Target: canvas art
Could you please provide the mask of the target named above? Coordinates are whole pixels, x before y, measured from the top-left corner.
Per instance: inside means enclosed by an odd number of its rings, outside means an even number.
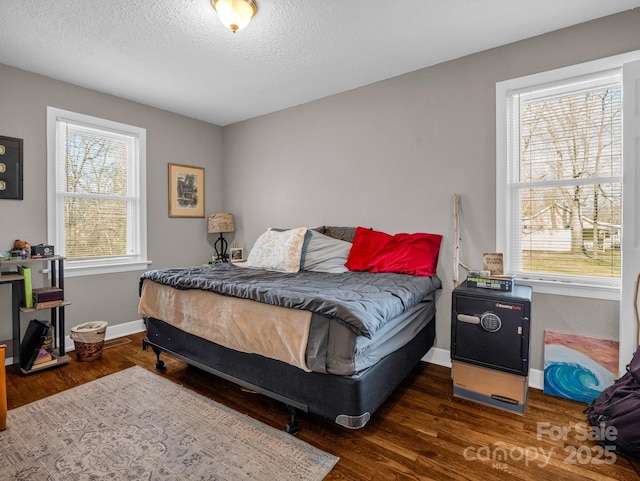
[[[587,403],[591,403],[604,389],[613,384],[618,375],[618,360],[619,342],[591,337],[545,331],[544,342],[544,393]]]

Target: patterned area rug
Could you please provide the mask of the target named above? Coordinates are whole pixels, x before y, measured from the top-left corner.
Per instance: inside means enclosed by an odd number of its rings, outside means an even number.
[[[0,432],[0,478],[9,480],[168,480],[262,480],[267,481],[282,480],[322,480],[339,459],[283,432],[272,428],[205,398],[141,367],[136,366],[9,411],[6,431]]]

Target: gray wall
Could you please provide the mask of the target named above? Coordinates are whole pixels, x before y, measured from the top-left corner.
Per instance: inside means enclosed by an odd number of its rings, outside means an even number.
[[[210,259],[214,239],[207,235],[205,218],[168,218],[168,162],[205,167],[206,212],[221,211],[223,198],[222,161],[222,128],[213,125],[6,66],[0,64],[0,135],[24,139],[24,200],[0,200],[0,250],[9,250],[17,237],[35,244],[47,241],[46,218],[46,107],[51,106],[133,125],[147,129],[148,258],[154,263],[148,268],[201,264]],[[91,320],[106,320],[112,325],[139,319],[137,311],[139,271],[123,273],[69,278],[65,282],[66,298],[72,303],[66,310],[67,334],[71,326]],[[11,338],[9,287],[0,285],[0,340]],[[35,314],[22,314],[23,327]]]
[[[147,128],[148,143],[148,231],[151,268],[204,263],[211,254],[213,239],[207,237],[204,219],[170,219],[167,215],[167,162],[174,162],[206,167],[206,213],[222,210],[235,213],[239,245],[248,249],[264,230],[270,226],[365,225],[391,233],[424,231],[444,234],[438,272],[445,286],[438,296],[437,346],[448,350],[452,280],[453,222],[452,195],[458,192],[462,202],[462,261],[477,267],[483,252],[495,249],[495,82],[633,50],[640,49],[640,11],[634,10],[410,73],[392,79],[234,125],[222,128],[0,65],[0,134],[25,139],[25,201],[0,201],[0,249],[8,249],[16,237],[36,243],[46,240],[46,186],[45,109],[49,105]],[[610,338],[618,337],[618,302],[535,294],[533,310],[532,367],[542,370],[542,338],[544,329]],[[137,272],[68,279],[66,288],[72,304],[68,310],[68,326],[93,319],[108,320],[112,325],[137,319]],[[8,289],[0,288],[0,339],[11,337],[8,328]]]
[[[437,346],[448,350],[450,339],[450,312],[453,269],[453,193],[460,193],[462,208],[462,262],[479,268],[483,252],[495,250],[495,82],[625,52],[640,49],[640,10],[634,10],[427,68],[358,89],[229,126],[224,128],[225,190],[224,207],[237,216],[237,239],[247,249],[267,227],[331,225],[364,225],[391,233],[423,231],[444,234],[438,272],[445,286],[438,296]],[[618,335],[618,302],[534,294],[532,345],[532,368],[543,369],[543,333],[545,329],[616,339]]]

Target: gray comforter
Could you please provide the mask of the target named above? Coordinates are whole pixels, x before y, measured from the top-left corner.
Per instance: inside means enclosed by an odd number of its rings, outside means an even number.
[[[428,277],[389,273],[346,272],[338,274],[306,271],[290,274],[236,266],[232,264],[218,264],[211,266],[202,266],[148,271],[141,276],[140,289],[145,279],[180,289],[200,289],[288,308],[303,309],[338,319],[346,323],[358,333],[369,338],[389,320],[401,314],[432,294],[442,285],[437,276]]]

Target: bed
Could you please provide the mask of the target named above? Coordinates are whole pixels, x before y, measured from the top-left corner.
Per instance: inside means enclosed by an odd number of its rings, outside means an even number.
[[[192,365],[287,404],[291,414],[284,430],[293,434],[298,431],[297,410],[327,418],[346,428],[360,429],[433,345],[435,338],[435,295],[441,285],[435,271],[441,236],[433,234],[398,234],[394,236],[364,228],[322,228],[270,229],[257,240],[245,264],[221,263],[214,265],[147,271],[140,278],[140,313],[147,325],[143,348],[152,347],[157,356],[156,368],[163,369],[161,353],[166,352]]]

